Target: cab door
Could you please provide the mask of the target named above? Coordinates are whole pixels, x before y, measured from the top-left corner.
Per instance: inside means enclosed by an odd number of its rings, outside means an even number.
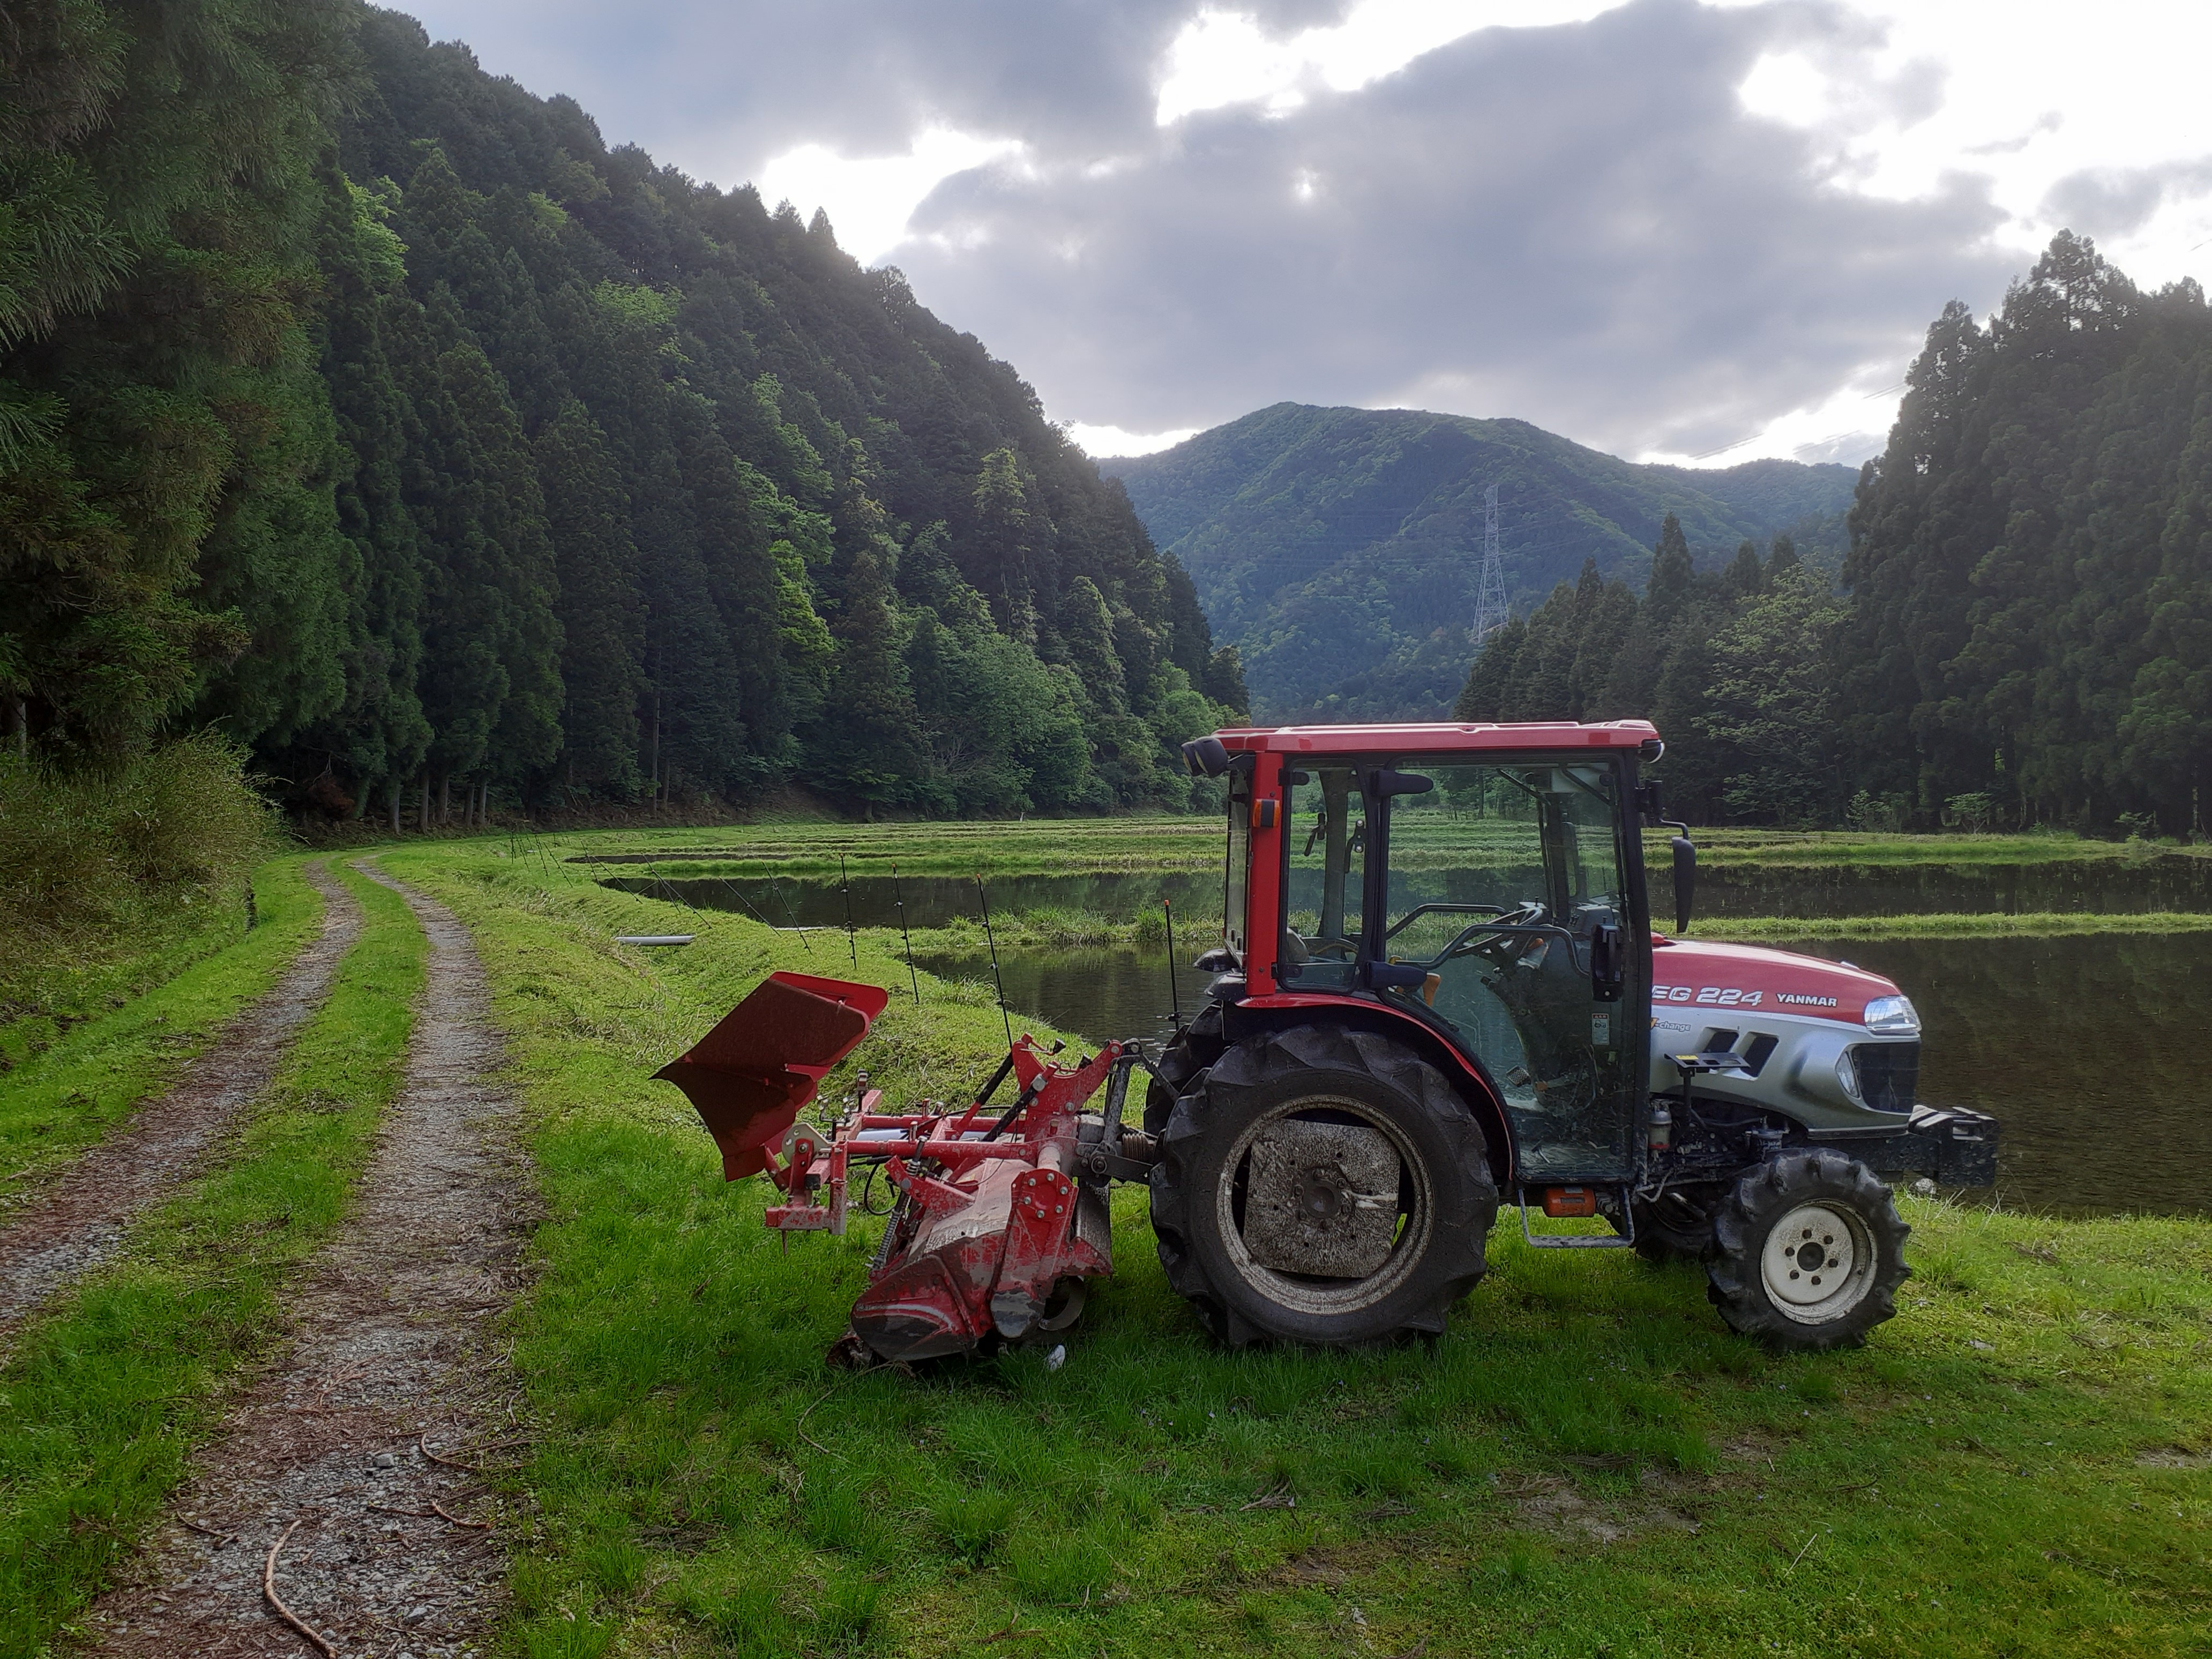
[[[1508,1111],[1519,1179],[1528,1184],[1621,1182],[1633,1172],[1632,1134],[1643,1081],[1647,997],[1639,953],[1630,947],[1629,840],[1620,768],[1606,760],[1522,758],[1471,763],[1456,756],[1445,759],[1400,758],[1379,798],[1382,865],[1368,951],[1380,992],[1439,1030],[1486,1073]]]

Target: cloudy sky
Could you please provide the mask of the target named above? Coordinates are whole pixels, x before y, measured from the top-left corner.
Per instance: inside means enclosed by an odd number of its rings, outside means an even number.
[[[577,96],[613,143],[635,142],[696,177],[827,210],[843,245],[866,263],[900,265],[925,303],[1017,365],[1093,453],[1134,453],[1281,399],[1518,416],[1627,457],[1725,465],[1765,454],[1856,462],[1878,448],[1920,333],[1949,298],[1990,308],[2057,228],[2083,231],[2142,283],[2212,277],[2212,135],[2202,69],[2212,58],[2212,6],[2203,0],[422,0],[404,8],[535,91]]]

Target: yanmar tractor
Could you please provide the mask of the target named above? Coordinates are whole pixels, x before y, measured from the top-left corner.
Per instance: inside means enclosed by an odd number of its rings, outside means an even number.
[[[1699,944],[1651,930],[1641,826],[1663,824],[1659,786],[1639,775],[1664,750],[1649,723],[1236,728],[1184,745],[1193,772],[1227,781],[1224,939],[1196,963],[1216,975],[1203,1007],[1154,1055],[1125,1042],[1063,1066],[1024,1036],[972,1104],[885,1114],[873,1091],[820,1130],[797,1121],[821,1076],[855,1047],[886,999],[879,988],[778,973],[662,1076],[685,1090],[721,1146],[729,1177],[764,1171],[785,1194],[769,1225],[842,1231],[854,1166],[879,1165],[892,1201],[870,1279],[840,1351],[853,1362],[938,1358],[1066,1328],[1080,1312],[1085,1281],[1111,1271],[1109,1182],[1146,1182],[1158,1250],[1170,1281],[1218,1340],[1355,1344],[1443,1330],[1449,1308],[1478,1282],[1501,1200],[1536,1249],[1621,1248],[1706,1263],[1711,1299],[1734,1329],[1793,1349],[1854,1344],[1893,1312],[1905,1235],[1883,1177],[1919,1174],[1955,1187],[1993,1182],[1997,1126],[1984,1115],[1916,1104],[1919,1021],[1895,984],[1850,965],[1754,947]],[[1671,824],[1677,935],[1688,932],[1696,859],[1686,825]],[[1611,1233],[1536,1231],[1529,1214],[1603,1218]],[[1122,1121],[1133,1073],[1149,1074],[1139,1127]],[[1018,1092],[1003,1109],[989,1103],[1011,1073]]]

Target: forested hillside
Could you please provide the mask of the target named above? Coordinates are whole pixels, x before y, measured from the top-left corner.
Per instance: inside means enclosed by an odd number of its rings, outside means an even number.
[[[2040,823],[2202,836],[2212,787],[2212,313],[2194,282],[2143,295],[2081,239],[2062,234],[1985,327],[1955,303],[1931,327],[1885,453],[1859,478],[1840,595],[1780,546],[1763,560],[1747,546],[1721,572],[1693,572],[1680,526],[1669,521],[1641,599],[1590,565],[1478,656],[1457,708],[1468,719],[1650,715],[1667,736],[1672,801],[1698,817],[1875,826]]]
[[[0,30],[0,676],[17,745],[60,764],[94,763],[211,721],[246,744],[294,803],[331,813],[462,812],[483,799],[629,802],[664,792],[742,800],[794,778],[855,807],[994,812],[1182,802],[1172,744],[1243,704],[1235,653],[1215,652],[1189,579],[1155,549],[1121,492],[1050,427],[1017,373],[920,307],[896,271],[862,272],[825,222],[694,183],[602,136],[573,100],[534,97],[400,15],[339,0],[24,0]]]
[[[1724,563],[1742,538],[1792,533],[1806,559],[1832,569],[1840,559],[1854,475],[1850,469],[1768,460],[1711,471],[1627,464],[1518,421],[1280,404],[1211,430],[1158,455],[1102,463],[1122,481],[1157,542],[1189,568],[1217,634],[1237,646],[1261,718],[1374,719],[1431,711],[1449,702],[1464,676],[1487,488],[1498,486],[1501,554],[1510,599],[1523,612],[1590,559],[1605,575],[1642,586],[1662,519],[1674,514],[1700,565]]]

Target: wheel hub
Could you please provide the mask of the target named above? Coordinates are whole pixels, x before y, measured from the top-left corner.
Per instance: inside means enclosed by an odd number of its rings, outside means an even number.
[[[1799,1206],[1777,1219],[1761,1253],[1762,1279],[1769,1297],[1779,1311],[1799,1322],[1821,1323],[1850,1310],[1863,1297],[1874,1275],[1875,1252],[1863,1221],[1841,1207],[1816,1203]]]
[[[1386,1133],[1369,1125],[1297,1118],[1285,1114],[1260,1127],[1246,1143],[1248,1181],[1238,1237],[1251,1262],[1269,1273],[1333,1280],[1358,1280],[1376,1273],[1390,1257],[1399,1225],[1400,1153]]]

